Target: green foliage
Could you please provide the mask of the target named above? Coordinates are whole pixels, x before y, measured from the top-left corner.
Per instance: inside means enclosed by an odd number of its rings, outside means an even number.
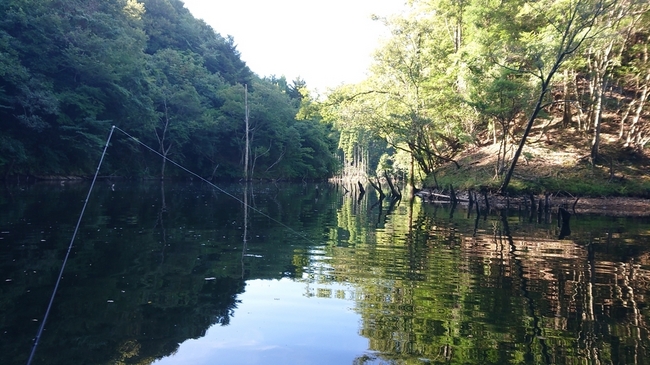
[[[50,175],[59,174],[90,175],[111,124],[125,129],[147,144],[207,178],[241,178],[246,137],[244,84],[249,92],[251,172],[255,178],[327,178],[337,172],[355,176],[375,175],[392,161],[393,173],[428,174],[456,160],[463,150],[492,141],[501,143],[496,170],[499,177],[510,162],[513,170],[519,155],[510,156],[508,145],[525,144],[527,135],[521,127],[535,125],[540,115],[552,119],[561,100],[571,100],[573,112],[567,108],[568,123],[577,118],[582,130],[594,128],[596,100],[609,109],[608,123],[615,123],[626,147],[641,149],[649,143],[648,131],[648,3],[636,0],[453,1],[445,0],[409,0],[410,11],[395,17],[377,19],[387,26],[391,34],[377,51],[367,79],[355,85],[343,85],[320,101],[309,95],[306,80],[272,76],[260,80],[242,60],[233,37],[223,37],[204,22],[193,17],[180,0],[54,0],[50,1],[8,0],[0,3],[0,114],[0,133],[7,145],[0,149],[0,168],[3,176],[14,174]],[[126,176],[161,176],[160,159],[118,133],[105,173]],[[564,84],[559,84],[552,75],[566,67],[572,69]],[[603,101],[606,85],[615,85],[620,95]],[[170,168],[166,175],[177,176],[182,172]]]
[[[299,78],[281,88],[255,76],[241,59],[233,37],[222,37],[202,21],[195,19],[179,0],[81,0],[40,2],[25,0],[8,0],[0,4],[0,69],[0,134],[6,144],[0,150],[0,167],[4,176],[14,174],[50,175],[55,174],[90,175],[112,123],[138,137],[140,141],[207,177],[240,177],[243,152],[244,117],[243,84],[248,85],[255,137],[252,150],[256,152],[258,177],[275,178],[328,178],[335,169],[330,131],[309,118],[299,123],[295,118],[307,84]],[[105,173],[127,176],[159,176],[164,168],[156,157],[122,135],[116,133]],[[179,175],[181,171],[169,170],[167,176]]]
[[[561,116],[564,129],[578,118],[578,129],[600,131],[600,115],[608,114],[609,130],[619,129],[619,139],[625,139],[625,145],[640,148],[648,144],[647,129],[647,98],[650,82],[647,76],[648,44],[648,2],[632,0],[607,0],[481,1],[413,0],[408,2],[410,12],[380,20],[387,26],[391,35],[377,51],[369,77],[359,84],[342,86],[330,93],[324,104],[327,110],[323,115],[341,131],[340,149],[345,161],[354,161],[360,150],[367,149],[370,141],[380,138],[393,148],[381,159],[382,170],[398,151],[409,155],[423,173],[430,174],[443,165],[461,166],[453,161],[466,149],[491,143],[499,144],[488,187],[502,182],[503,190],[507,188],[530,131],[543,119],[549,124]],[[554,75],[568,67],[579,69],[570,71],[560,84]],[[610,97],[603,104],[608,110],[595,109],[595,104],[601,102],[608,85]],[[609,75],[616,75],[620,78],[614,82]],[[621,85],[616,96],[611,92]],[[410,175],[418,175],[418,171],[409,171]],[[586,140],[574,143],[580,147]],[[378,166],[372,165],[369,170],[374,171]]]
[[[371,76],[359,85],[341,87],[329,95],[330,112],[335,124],[344,130],[350,130],[352,134],[369,133],[366,142],[379,138],[393,148],[389,151],[385,150],[378,154],[405,152],[413,158],[418,169],[427,174],[432,172],[436,167],[453,159],[463,146],[472,140],[472,132],[477,121],[476,114],[466,102],[466,68],[459,60],[459,49],[462,44],[462,21],[458,11],[462,11],[462,7],[449,10],[448,14],[455,14],[453,25],[441,16],[445,11],[439,12],[435,4],[418,3],[416,11],[406,16],[382,20],[391,31],[391,37],[376,53]],[[347,159],[352,159],[350,143],[342,140],[343,151]],[[374,171],[379,160],[375,159],[370,169]],[[449,38],[450,28],[456,28],[450,32],[461,32]],[[409,166],[410,175],[417,174],[413,169]]]
[[[521,117],[523,112],[530,106],[530,102],[532,95],[531,85],[517,73],[510,70],[500,68],[495,70],[491,75],[482,74],[477,76],[473,81],[472,90],[472,103],[481,114],[482,116],[506,123],[512,122]]]

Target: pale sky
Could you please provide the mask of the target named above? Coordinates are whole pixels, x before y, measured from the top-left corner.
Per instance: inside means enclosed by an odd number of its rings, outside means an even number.
[[[324,93],[329,88],[333,88],[342,84],[355,83],[363,80],[372,61],[372,53],[379,45],[380,39],[388,34],[382,22],[371,20],[371,15],[386,16],[398,13],[403,9],[405,0],[182,0],[196,18],[204,20],[223,36],[232,35],[242,58],[253,72],[263,77],[273,75],[279,77],[284,75],[289,82],[299,76],[306,81],[308,89]]]

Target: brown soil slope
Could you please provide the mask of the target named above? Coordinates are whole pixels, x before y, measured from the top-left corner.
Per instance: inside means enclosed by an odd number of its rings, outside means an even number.
[[[650,159],[643,150],[627,148],[618,139],[617,131],[604,127],[601,138],[600,157],[594,165],[590,162],[591,135],[571,127],[564,129],[558,119],[552,122],[540,121],[531,133],[514,172],[509,189],[512,196],[519,196],[523,198],[510,198],[511,203],[530,199],[531,194],[538,200],[548,194],[552,205],[556,207],[561,204],[572,206],[579,196],[578,202],[575,206],[576,212],[593,213],[603,213],[615,215],[650,215]],[[461,167],[457,168],[452,164],[445,165],[436,173],[438,184],[447,188],[451,183],[457,191],[484,190],[496,192],[500,186],[503,176],[497,176],[496,171],[499,144],[485,138],[486,142],[464,152],[456,158]],[[508,159],[512,156],[517,146],[512,140],[508,146]],[[505,197],[492,195],[496,205],[501,204]],[[424,185],[435,186],[433,179],[429,178]]]

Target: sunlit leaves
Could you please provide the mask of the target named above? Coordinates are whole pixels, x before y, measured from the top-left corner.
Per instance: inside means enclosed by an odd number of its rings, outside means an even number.
[[[329,96],[329,102],[334,105],[338,121],[346,129],[366,130],[383,139],[396,150],[402,150],[409,153],[424,172],[429,173],[439,164],[453,156],[467,134],[466,126],[471,125],[472,112],[462,106],[463,93],[466,87],[463,66],[456,54],[459,41],[457,37],[449,37],[449,25],[434,8],[425,13],[414,13],[406,17],[398,17],[384,20],[392,35],[376,53],[371,76],[364,82],[351,87],[340,88]]]
[[[140,3],[136,0],[126,0],[126,4],[125,4],[123,9],[126,14],[130,17],[134,19],[140,20],[145,11],[145,9],[144,4]]]

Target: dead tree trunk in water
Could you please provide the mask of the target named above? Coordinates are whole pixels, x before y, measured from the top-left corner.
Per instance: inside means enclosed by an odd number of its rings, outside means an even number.
[[[560,232],[558,237],[559,241],[571,235],[570,223],[570,219],[571,215],[564,207],[559,207],[558,212],[558,224],[560,228]]]
[[[377,191],[379,195],[379,199],[382,200],[385,198],[385,194],[383,192],[381,188],[381,184],[378,178],[377,177],[377,181],[376,185],[371,179],[368,180],[371,186]]]
[[[455,205],[457,201],[457,198],[454,190],[453,185],[450,184],[450,199],[451,203]]]
[[[162,157],[161,174],[161,180],[164,180],[165,176],[165,172],[167,157],[171,148],[173,143],[166,144],[166,139],[168,135],[168,131],[170,122],[170,118],[168,112],[167,100],[163,98],[164,114],[164,123],[160,132],[159,132],[157,128],[154,128],[154,131],[158,140],[160,153]]]
[[[358,181],[358,185],[360,190],[360,192],[362,195],[365,194],[365,189],[360,181]]]
[[[392,194],[395,198],[400,199],[401,199],[402,196],[400,192],[396,189],[389,176],[388,175],[388,174],[385,170],[384,174]]]
[[[489,202],[488,193],[487,189],[483,188],[485,189],[482,189],[482,194],[483,192],[486,208],[486,214],[490,212],[490,206]]]

